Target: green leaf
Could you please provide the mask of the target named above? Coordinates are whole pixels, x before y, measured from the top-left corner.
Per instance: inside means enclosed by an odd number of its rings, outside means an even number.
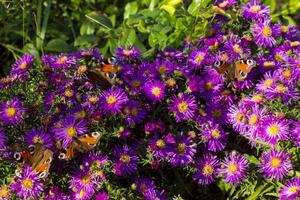
[[[86,21],[86,22],[83,23],[80,28],[80,35],[89,35],[94,34],[95,30],[94,24],[91,23]]]
[[[173,14],[174,16],[175,10],[176,10],[174,6],[170,5],[163,5],[159,8],[166,11],[172,16]]]
[[[124,18],[125,19],[129,18],[130,15],[135,14],[137,13],[138,9],[138,5],[136,1],[132,2],[127,3],[125,7]]]
[[[282,16],[284,20],[284,21],[288,22],[285,24],[291,25],[295,25],[293,26],[297,25],[297,23],[292,17],[288,16]]]
[[[194,16],[198,14],[200,9],[200,8],[204,8],[208,6],[207,5],[212,1],[210,0],[193,0],[193,1],[189,6],[187,11],[189,11],[187,12]]]
[[[74,49],[63,40],[61,39],[54,39],[50,41],[49,41],[45,48],[47,51],[62,52],[69,52],[73,50]]]
[[[76,46],[89,45],[95,43],[96,43],[97,39],[98,41],[99,39],[100,38],[94,35],[84,35],[77,37],[75,40],[74,45]]]
[[[270,6],[270,10],[272,14],[276,9],[276,0],[265,0],[263,1],[264,5],[266,5]]]
[[[134,29],[129,29],[125,30],[120,42],[121,44],[121,46],[129,46],[134,44],[136,40],[136,33]]]
[[[111,30],[113,27],[111,20],[107,17],[100,15],[95,12],[91,12],[91,13],[85,15],[87,18],[93,22],[94,22],[106,28],[107,29]]]
[[[255,156],[246,154],[245,153],[246,159],[250,161],[250,163],[257,164],[259,163],[259,161]]]

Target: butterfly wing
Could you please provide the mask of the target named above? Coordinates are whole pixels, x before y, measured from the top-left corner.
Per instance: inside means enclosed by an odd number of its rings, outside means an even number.
[[[217,61],[214,65],[217,72],[223,77],[225,81],[228,81],[233,80],[234,76],[234,72],[232,64],[230,64],[226,62],[221,61]]]
[[[114,85],[115,85],[116,81],[116,76],[117,68],[110,64],[102,64],[99,66],[97,66],[87,70],[86,74],[89,80],[90,81],[94,84],[98,84],[102,86],[107,87]]]
[[[249,60],[243,61],[245,60],[240,60],[236,62],[235,63],[235,68],[234,73],[235,71],[235,77],[238,81],[242,81],[246,79],[248,75],[248,74],[251,70],[254,66],[255,68],[255,62],[253,60]]]
[[[99,141],[102,135],[100,132],[91,132],[93,133],[83,135],[77,138],[74,142],[76,143],[75,148],[78,151],[82,153],[92,150],[97,144]]]
[[[42,178],[46,178],[49,173],[50,166],[53,159],[53,152],[49,149],[45,148],[44,146],[40,144],[33,145],[34,147],[34,153],[31,160],[32,165],[31,166],[33,170],[34,171],[39,174],[39,177]]]
[[[24,163],[31,165],[31,161],[32,155],[33,154],[29,149],[24,147],[23,145],[19,144],[18,145],[17,143],[12,145],[12,148],[14,152],[13,156],[16,161]]]

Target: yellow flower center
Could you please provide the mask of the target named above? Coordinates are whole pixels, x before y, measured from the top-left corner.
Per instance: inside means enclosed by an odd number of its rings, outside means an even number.
[[[221,8],[223,8],[227,6],[229,2],[227,1],[229,0],[226,0],[222,2],[219,4],[220,9]]]
[[[238,166],[234,163],[230,163],[228,168],[229,172],[233,174],[234,173],[238,170]]]
[[[237,121],[241,122],[243,120],[244,116],[244,114],[240,112],[238,113],[237,113],[236,117],[235,117]]]
[[[283,60],[282,57],[282,55],[280,54],[276,54],[275,57],[276,60],[280,62]]]
[[[66,95],[64,96],[71,97],[72,97],[74,93],[73,94],[73,90],[69,89],[67,89],[64,94]]]
[[[63,57],[59,57],[57,60],[57,63],[60,64],[61,64],[68,60],[69,59],[65,56],[61,56]]]
[[[79,65],[78,72],[79,74],[83,74],[84,73],[87,71],[87,66],[85,65],[81,65],[80,67]]]
[[[262,99],[263,95],[262,94],[258,94],[254,96],[253,95],[252,100],[255,102],[260,102]]]
[[[183,102],[179,103],[177,107],[178,107],[179,112],[183,113],[187,111],[188,107],[188,104],[186,102]]]
[[[76,113],[76,117],[81,119],[85,118],[86,114],[87,113],[83,110],[80,111]]]
[[[94,103],[98,101],[98,100],[97,96],[90,96],[89,99],[90,102]]]
[[[1,187],[0,190],[0,197],[4,197],[3,198],[8,196],[8,194],[9,192],[7,187]]]
[[[106,102],[111,105],[116,103],[117,101],[116,97],[112,95],[110,95],[110,96],[106,98]]]
[[[290,44],[292,47],[296,47],[300,45],[300,42],[298,41],[293,41],[295,42],[291,42]]]
[[[23,187],[26,189],[32,189],[33,187],[33,183],[31,179],[27,178],[25,179],[24,179],[22,183],[23,183]]]
[[[85,194],[84,189],[81,189],[79,195],[79,196],[81,199],[84,195]]]
[[[287,69],[283,72],[283,77],[287,79],[290,79],[291,77],[291,70]]]
[[[14,117],[16,114],[16,108],[12,107],[10,107],[5,110],[7,116],[10,117]]]
[[[233,47],[234,51],[235,52],[240,54],[243,53],[243,49],[237,44],[236,43]]]
[[[275,168],[279,168],[281,165],[281,160],[279,158],[275,157],[273,158],[272,158],[270,162],[271,166]]]
[[[288,26],[283,25],[281,26],[281,30],[283,33],[287,33],[289,30]]]
[[[154,95],[158,97],[161,93],[161,91],[159,87],[154,87],[152,90],[152,92]]]
[[[265,26],[262,31],[263,36],[268,37],[270,37],[272,35],[272,31],[270,27],[269,26]]]
[[[131,109],[131,113],[133,116],[137,116],[138,114],[138,109],[134,108]]]
[[[179,143],[177,147],[178,154],[179,153],[184,153],[186,149],[186,145],[183,143]]]
[[[36,143],[43,144],[44,142],[42,138],[37,136],[36,135],[33,139],[33,142]]]
[[[19,68],[22,70],[26,69],[27,68],[27,64],[26,61],[23,61],[20,66]]]
[[[123,52],[124,55],[128,56],[132,54],[133,52],[133,50],[129,49],[124,49]]]
[[[217,129],[213,129],[211,132],[211,134],[214,139],[218,139],[220,136],[220,131]]]
[[[216,109],[212,112],[212,116],[215,118],[220,118],[222,116],[222,112],[221,109]]]
[[[81,180],[81,181],[84,185],[89,184],[91,180],[89,176],[84,176]]]
[[[288,90],[289,89],[282,84],[278,84],[278,86],[276,86],[275,90],[278,92],[287,92]]]
[[[297,186],[294,186],[290,187],[287,191],[288,194],[291,195],[297,192],[300,188]]]
[[[139,87],[141,84],[142,83],[138,80],[136,80],[132,82],[132,86],[135,87]]]
[[[270,125],[267,129],[267,130],[270,135],[274,135],[274,136],[278,134],[279,130],[279,126],[275,124]]]
[[[214,171],[214,168],[212,167],[213,166],[208,164],[204,166],[203,170],[203,174],[207,175],[211,175]]]
[[[254,125],[258,123],[258,116],[256,115],[251,115],[249,119],[249,123],[250,125]]]
[[[252,6],[251,6],[250,10],[254,13],[256,13],[260,11],[261,10],[261,6],[259,5],[254,5]]]
[[[160,148],[161,149],[165,147],[165,142],[161,139],[160,139],[156,141],[156,146]]]
[[[274,67],[275,66],[275,62],[271,61],[265,61],[263,64],[263,66],[269,68],[270,67]]]
[[[71,138],[71,137],[75,136],[77,132],[76,128],[72,127],[70,127],[66,129],[67,135],[68,136]]]
[[[120,157],[120,161],[122,161],[124,163],[129,163],[130,161],[130,156],[126,154],[122,154]]]
[[[140,190],[144,192],[145,191],[148,189],[147,185],[143,183],[142,183],[140,187]]]
[[[213,87],[211,82],[206,82],[205,85],[205,89],[207,90],[211,90]]]
[[[168,86],[173,87],[177,84],[176,83],[175,79],[171,78],[169,78],[166,82]]]
[[[164,66],[160,66],[158,70],[160,74],[165,74],[167,70],[168,69]]]
[[[196,58],[196,62],[199,63],[201,63],[204,59],[203,55],[201,54],[199,54]]]
[[[269,87],[273,84],[273,79],[266,79],[263,84],[263,88],[265,89]]]

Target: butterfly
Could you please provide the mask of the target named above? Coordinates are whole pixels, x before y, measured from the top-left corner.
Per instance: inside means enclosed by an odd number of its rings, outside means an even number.
[[[87,134],[74,138],[73,142],[65,149],[60,153],[58,157],[59,159],[68,161],[73,159],[76,152],[83,153],[87,152],[95,148],[97,144],[102,136],[102,133],[98,132],[94,132]]]
[[[48,176],[51,163],[53,159],[53,152],[49,149],[47,149],[44,145],[37,143],[36,144],[25,147],[19,144],[15,144],[14,143],[13,148],[15,152],[13,156],[16,160],[22,162],[23,164],[25,163],[31,166],[32,170],[38,174],[39,178],[45,178]]]
[[[99,64],[90,66],[84,65],[79,66],[75,75],[80,76],[81,76],[85,79],[94,84],[97,84],[104,87],[105,88],[115,85],[116,81],[117,73],[118,70],[116,65],[112,63],[111,59],[106,61]]]
[[[254,60],[250,59],[246,60],[239,60],[233,63],[229,63],[222,61],[216,61],[214,64],[214,66],[219,74],[221,74],[225,81],[234,81],[235,79],[239,81],[241,81],[245,80],[252,69],[253,68],[256,66],[256,62]]]

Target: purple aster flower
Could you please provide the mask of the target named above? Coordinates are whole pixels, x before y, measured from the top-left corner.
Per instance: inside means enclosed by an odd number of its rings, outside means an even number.
[[[260,20],[255,23],[251,28],[251,32],[253,33],[255,42],[258,46],[267,47],[272,47],[275,45],[276,41],[275,37],[279,35],[281,30],[276,26],[271,25],[271,21],[267,19],[263,19],[265,20]]]
[[[135,149],[130,147],[127,145],[122,145],[124,146],[118,145],[120,146],[116,146],[113,151],[113,155],[115,156],[115,163],[113,167],[113,169],[116,175],[121,176],[129,176],[133,174],[136,171],[137,167],[137,163],[139,159]]]
[[[62,68],[66,68],[76,64],[76,61],[73,56],[68,55],[64,54],[60,54],[62,55],[53,55],[55,56],[46,55],[42,57],[42,62],[43,64],[47,64],[51,68],[57,69]]]
[[[20,123],[24,118],[25,112],[26,111],[25,107],[23,107],[22,101],[18,98],[14,98],[4,102],[4,101],[0,103],[0,120],[9,125],[16,125]]]
[[[195,166],[197,169],[193,176],[193,179],[199,183],[197,184],[203,185],[207,185],[213,183],[215,180],[217,172],[217,170],[219,167],[219,162],[217,158],[217,156],[209,155],[210,154],[205,154],[204,156],[197,161]]]
[[[190,136],[189,138],[182,133],[181,133],[178,139],[177,139],[175,148],[169,158],[169,162],[174,166],[185,166],[191,163],[196,152],[196,145]]]
[[[98,183],[96,178],[95,180],[93,173],[92,175],[89,171],[77,171],[72,177],[71,175],[71,179],[69,182],[70,185],[69,188],[72,189],[73,193],[73,197],[76,199],[90,199],[96,191]]]
[[[32,171],[30,166],[26,165],[25,165],[22,170],[22,172],[14,177],[14,181],[11,185],[11,189],[16,192],[16,194],[19,198],[24,199],[34,198],[33,199],[40,197],[42,192],[44,188],[43,184],[39,182],[39,178],[37,174],[36,174]]]
[[[275,145],[279,139],[280,142],[281,141],[283,141],[287,139],[289,135],[289,128],[287,122],[284,120],[272,117],[268,117],[261,122],[259,130],[260,136],[262,138],[267,142],[270,144]]]
[[[176,98],[176,96],[171,99],[169,103],[169,108],[168,106],[169,111],[173,113],[175,116],[176,122],[180,122],[182,121],[189,120],[193,119],[193,118],[198,107],[196,103],[196,100],[194,96],[186,93],[182,94],[179,94]]]
[[[87,171],[90,171],[95,178],[97,178],[97,181],[101,182],[102,181],[106,178],[105,177],[103,170],[105,166],[109,163],[108,156],[102,154],[97,152],[92,152],[88,154],[90,155],[84,157],[82,162],[83,164],[83,169]]]
[[[294,144],[298,147],[300,147],[300,121],[299,121],[290,120],[290,131],[291,131],[290,135]]]
[[[291,179],[280,189],[279,194],[279,199],[282,200],[297,200],[300,196],[300,177],[295,177]]]
[[[107,113],[117,114],[117,113],[121,112],[121,110],[127,102],[128,101],[128,97],[127,95],[122,89],[118,88],[112,88],[102,93],[100,100],[101,104],[102,105],[100,105],[103,110],[104,114]]]
[[[6,149],[6,146],[7,138],[5,134],[5,130],[2,128],[0,128],[0,151]]]
[[[5,185],[1,186],[0,187],[0,199],[3,200],[10,200],[11,198],[11,193],[10,189],[11,190],[9,186]]]
[[[107,192],[102,192],[97,194],[96,193],[95,200],[108,200],[109,198],[109,196]]]
[[[124,117],[126,121],[130,126],[135,126],[133,125],[138,124],[142,122],[145,117],[145,112],[141,106],[141,104],[140,103],[136,101],[130,100],[126,105],[123,110]]]
[[[154,63],[155,65],[155,67],[158,73],[163,77],[164,77],[168,75],[172,74],[175,69],[175,67],[177,63],[172,62],[167,60],[156,59]]]
[[[144,128],[144,129],[146,133],[147,134],[164,133],[164,132],[166,128],[166,126],[164,122],[160,119],[156,120],[158,121],[154,121],[145,123]]]
[[[208,57],[209,57],[208,53],[209,55],[208,49],[195,49],[191,51],[189,55],[189,63],[194,67],[192,68],[196,70],[200,68],[208,63],[209,63]]]
[[[228,133],[224,132],[222,128],[219,124],[214,123],[210,121],[202,125],[201,132],[202,139],[203,141],[206,145],[208,150],[214,152],[218,152],[224,149],[225,148],[228,141],[227,142],[227,137]]]
[[[268,17],[270,13],[270,8],[262,5],[259,0],[252,0],[247,4],[243,4],[242,7],[242,13],[241,13],[243,17],[247,19],[254,20],[265,17]]]
[[[162,83],[162,82],[154,80],[153,80],[146,82],[144,86],[144,90],[146,97],[155,102],[159,102],[160,101],[164,98],[166,94],[165,93],[165,84]]]
[[[221,168],[219,169],[218,173],[224,176],[224,181],[228,183],[236,185],[242,182],[244,178],[245,178],[247,174],[248,160],[246,160],[244,156],[241,155],[234,151],[232,152],[231,152],[229,156],[225,157],[221,164]]]
[[[48,193],[45,197],[45,200],[58,200],[56,199],[63,200],[69,200],[69,197],[66,195],[61,191],[60,190],[57,186],[51,186]]]
[[[249,57],[250,53],[250,50],[242,43],[241,39],[238,35],[230,34],[227,37],[227,39],[224,44],[225,51],[229,56],[230,54],[231,59],[237,59],[243,57]]]
[[[173,133],[167,133],[169,134],[162,136],[158,136],[156,133],[149,141],[149,147],[155,158],[162,159],[168,158],[172,153],[173,149],[172,147],[176,144],[176,141],[172,134]]]
[[[62,140],[62,146],[63,148],[67,148],[67,146],[71,144],[74,138],[75,137],[83,134],[87,132],[88,130],[86,126],[87,124],[85,120],[78,120],[73,116],[67,116],[57,125],[59,126],[54,127],[52,130],[55,135],[55,138],[58,140]]]
[[[156,186],[153,180],[150,179],[146,177],[138,177],[135,179],[135,183],[137,191],[140,193],[144,196],[151,190],[154,191],[156,190]]]
[[[230,7],[235,3],[238,1],[236,0],[218,0],[215,5],[216,5],[222,9],[225,10],[223,9],[228,9]]]
[[[292,168],[291,158],[289,153],[286,153],[284,149],[283,148],[280,152],[276,149],[272,149],[268,152],[264,152],[261,157],[261,161],[258,165],[260,168],[259,172],[260,171],[266,179],[267,178],[273,178],[277,180],[283,179],[284,177],[288,175],[289,172]]]
[[[12,69],[10,73],[12,75],[16,75],[18,78],[18,80],[26,80],[28,76],[28,70],[31,66],[34,60],[34,56],[29,54],[25,54],[18,60],[17,60],[15,64],[14,64]]]
[[[43,145],[48,148],[50,148],[54,145],[53,142],[53,138],[49,135],[51,134],[45,133],[34,128],[26,132],[25,137],[25,142],[29,145],[33,144],[37,144],[38,143]]]
[[[123,60],[135,60],[140,58],[141,57],[141,53],[139,49],[135,47],[131,46],[126,48],[118,47],[115,51],[115,53],[118,59]]]
[[[91,58],[98,59],[96,60],[102,59],[101,53],[98,49],[90,48],[88,49],[83,49],[73,53],[71,54],[73,55],[80,59],[82,58],[87,59],[93,59]]]
[[[245,132],[246,129],[247,131],[247,125],[248,121],[245,110],[243,108],[245,107],[241,106],[233,105],[229,108],[228,119],[228,120],[234,129],[239,132]]]

